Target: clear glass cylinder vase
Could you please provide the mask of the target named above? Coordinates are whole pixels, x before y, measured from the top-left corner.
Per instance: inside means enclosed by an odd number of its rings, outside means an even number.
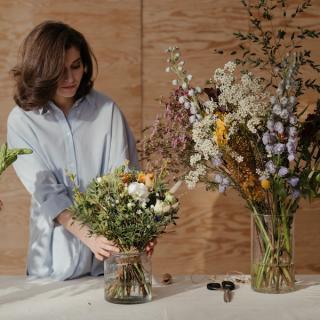
[[[144,252],[139,252],[135,253],[120,253],[112,254],[109,258],[104,261],[105,298],[108,302],[123,304],[135,304],[149,302],[152,298],[152,268],[151,257]]]
[[[254,291],[265,293],[283,293],[295,290],[294,245],[294,214],[283,211],[281,214],[271,215],[251,213],[251,286]]]

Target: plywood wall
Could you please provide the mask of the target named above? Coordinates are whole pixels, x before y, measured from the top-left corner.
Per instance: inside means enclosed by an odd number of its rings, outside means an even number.
[[[17,1],[1,0],[0,5],[0,135],[1,142],[5,139],[7,116],[13,105],[12,96],[12,85],[8,72],[15,62],[17,49],[21,41],[34,25],[44,20],[51,19],[63,20],[78,29],[88,38],[99,62],[99,72],[95,87],[110,95],[122,108],[136,136],[140,137],[141,128],[151,123],[161,108],[156,99],[167,95],[172,88],[170,84],[172,76],[164,72],[166,65],[166,55],[164,51],[170,44],[179,46],[187,63],[186,67],[194,77],[196,84],[203,85],[215,69],[227,61],[228,57],[213,54],[215,48],[233,48],[237,45],[231,33],[236,30],[247,30],[248,26],[243,9],[238,0],[225,1],[219,0],[186,0],[182,1],[170,0],[109,0],[77,1],[61,0]],[[233,270],[249,272],[250,248],[250,216],[242,200],[232,191],[226,196],[212,192],[206,192],[200,187],[192,192],[181,190],[182,207],[177,227],[160,239],[154,254],[153,264],[155,273],[225,273]],[[2,177],[0,185],[0,196],[6,206],[0,213],[0,274],[24,274],[28,234],[28,213],[29,197],[15,176],[11,168]],[[320,273],[320,201],[311,204],[304,202],[296,220],[296,261],[298,273]],[[315,0],[314,8],[301,23],[311,28],[319,28],[320,2]],[[319,43],[315,41],[310,43],[320,62]],[[306,96],[306,103],[314,101],[314,96]]]

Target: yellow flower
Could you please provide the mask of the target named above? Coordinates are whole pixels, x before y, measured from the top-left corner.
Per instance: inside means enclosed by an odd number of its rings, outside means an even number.
[[[138,175],[137,180],[139,183],[145,183],[145,174],[142,172],[141,171]]]
[[[227,139],[226,134],[227,134],[227,130],[223,121],[219,119],[217,119],[216,122],[216,128],[214,136],[217,144],[220,145],[224,145],[227,143]]]
[[[261,180],[261,184],[262,188],[266,190],[270,188],[270,181],[266,179],[262,179],[264,180]]]
[[[145,185],[150,188],[151,187],[153,187],[154,181],[154,175],[153,173],[149,173],[145,175]]]

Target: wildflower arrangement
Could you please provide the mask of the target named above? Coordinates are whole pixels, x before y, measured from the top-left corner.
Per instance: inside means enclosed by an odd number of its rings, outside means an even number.
[[[215,70],[211,79],[207,80],[207,87],[202,88],[191,84],[192,76],[185,69],[179,48],[171,47],[167,50],[169,67],[165,71],[175,73],[175,78],[172,83],[175,87],[174,92],[165,103],[165,112],[156,121],[151,129],[152,133],[143,140],[143,155],[150,159],[154,153],[173,163],[174,173],[192,189],[199,183],[204,183],[209,190],[218,190],[224,193],[229,186],[235,188],[246,202],[251,212],[260,251],[257,259],[252,266],[252,287],[258,291],[281,291],[282,285],[288,290],[294,289],[292,229],[293,215],[299,207],[299,201],[301,197],[315,198],[320,196],[320,100],[317,101],[315,109],[306,116],[299,106],[299,98],[307,89],[320,90],[315,81],[303,80],[300,72],[304,66],[309,65],[318,73],[320,68],[310,57],[310,53],[297,44],[296,37],[302,40],[308,37],[315,38],[319,37],[320,33],[298,27],[299,33],[290,34],[280,29],[276,32],[263,29],[265,22],[270,22],[275,11],[279,5],[284,18],[287,1],[279,1],[272,6],[265,1],[257,1],[257,5],[249,5],[246,1],[242,1],[248,10],[251,21],[256,27],[258,36],[252,32],[246,35],[237,32],[237,37],[261,46],[263,58],[259,58],[251,49],[243,56],[249,55],[252,59],[236,59]],[[243,67],[251,63],[254,59],[264,72],[269,65],[271,72],[271,79],[264,78],[260,72],[259,77]],[[285,37],[290,38],[291,46],[280,58],[276,56]],[[310,5],[311,1],[304,1],[291,16],[299,15]],[[263,22],[253,15],[254,10],[263,11]]]
[[[92,234],[101,235],[114,242],[122,252],[143,251],[148,243],[165,231],[166,226],[174,222],[177,218],[179,203],[177,199],[173,194],[175,189],[168,190],[162,179],[162,174],[157,175],[129,169],[127,165],[123,165],[113,171],[95,179],[91,182],[85,191],[81,192],[77,186],[74,187],[74,201],[73,205],[70,209],[75,219],[82,222],[88,226]]]
[[[178,185],[169,190],[163,180],[163,172],[156,174],[133,170],[128,168],[128,163],[111,172],[93,180],[84,192],[81,192],[77,186],[74,187],[74,203],[70,209],[75,219],[88,226],[92,234],[101,235],[114,242],[119,248],[121,253],[135,254],[144,251],[148,243],[163,233],[168,225],[176,222],[179,205],[178,199],[174,195]],[[151,279],[146,279],[142,261],[137,258],[133,263],[132,259],[126,258],[121,264],[121,270],[114,279],[106,284],[106,296],[112,300],[121,300],[130,295],[136,283],[146,297],[151,294]],[[72,174],[71,179],[75,181]]]

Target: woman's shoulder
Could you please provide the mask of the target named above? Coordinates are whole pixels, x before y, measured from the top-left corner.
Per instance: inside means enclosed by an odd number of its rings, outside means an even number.
[[[15,105],[10,112],[8,116],[8,122],[9,124],[22,123],[20,122],[24,123],[24,121],[28,116],[26,111],[21,108],[17,105]]]
[[[116,104],[115,103],[112,98],[99,91],[92,89],[88,95],[87,94],[87,99],[96,106],[99,107],[112,107]]]

